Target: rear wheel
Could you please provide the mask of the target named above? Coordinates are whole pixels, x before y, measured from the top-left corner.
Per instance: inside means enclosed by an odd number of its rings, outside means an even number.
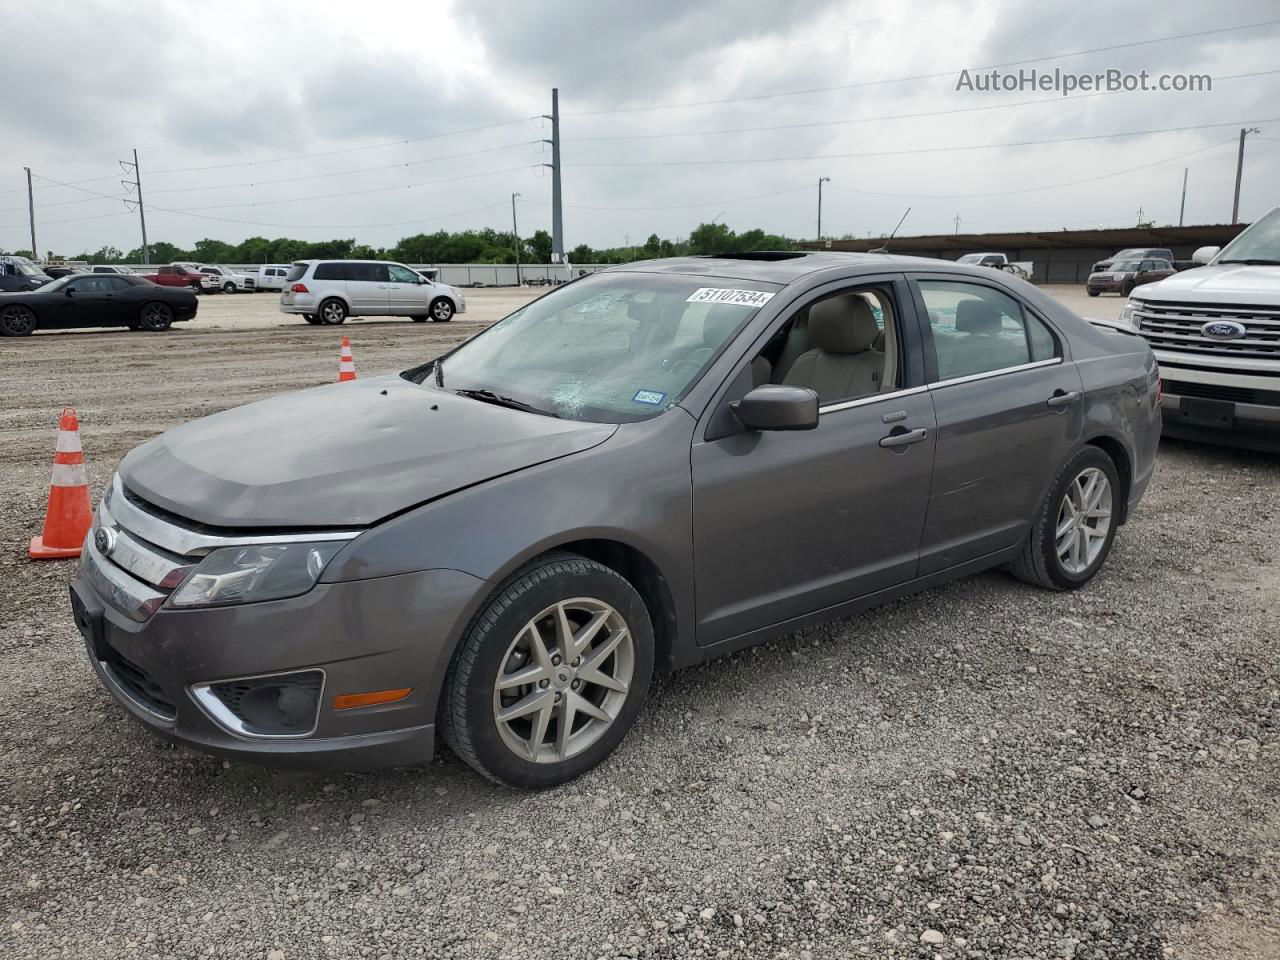
[[[1061,590],[1076,589],[1090,581],[1103,566],[1113,543],[1121,507],[1121,490],[1117,471],[1110,457],[1097,447],[1087,446],[1078,452],[1063,465],[1038,513],[1021,553],[1010,568],[1018,578],[1048,589]]]
[[[455,752],[473,768],[493,780],[513,786],[531,788],[558,785],[587,771],[607,757],[628,732],[645,697],[653,668],[653,633],[647,609],[633,586],[615,571],[577,555],[557,552],[534,562],[509,578],[469,628],[447,672],[440,706],[442,734]]]
[[[330,325],[337,325],[344,322],[348,314],[346,303],[336,298],[331,298],[322,302],[317,315],[320,323]]]
[[[444,297],[439,297],[432,301],[430,307],[431,319],[436,322],[447,322],[451,320],[455,312],[453,302]]]
[[[173,310],[166,304],[161,302],[153,301],[144,304],[140,311],[138,325],[143,330],[153,332],[160,332],[169,329],[173,321]]]
[[[0,334],[13,337],[30,335],[37,327],[37,318],[30,308],[20,305],[10,305],[0,310]]]

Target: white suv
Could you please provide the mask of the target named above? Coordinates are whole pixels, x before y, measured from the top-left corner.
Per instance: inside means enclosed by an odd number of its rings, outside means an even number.
[[[286,279],[280,302],[281,312],[302,315],[311,324],[341,324],[349,316],[407,316],[419,321],[445,322],[466,311],[466,301],[458,290],[445,284],[430,281],[403,264],[379,261],[337,260],[308,260],[295,262]]]

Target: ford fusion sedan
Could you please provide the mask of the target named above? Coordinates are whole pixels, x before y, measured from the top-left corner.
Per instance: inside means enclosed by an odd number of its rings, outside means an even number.
[[[1150,480],[1160,427],[1156,362],[1142,338],[1100,331],[1027,283],[990,270],[930,260],[871,255],[777,253],[651,261],[609,269],[556,288],[449,352],[399,373],[283,395],[176,427],[127,454],[99,506],[70,595],[100,681],[136,720],[162,737],[227,756],[300,766],[359,767],[427,762],[438,734],[473,768],[498,782],[531,788],[559,783],[590,769],[618,746],[638,713],[654,672],[680,668],[994,566],[1050,590],[1078,589],[1096,575]]]
[[[130,329],[157,332],[168,330],[173,323],[194,320],[198,307],[196,295],[189,290],[159,286],[139,276],[103,274],[71,274],[26,292],[0,294],[0,335],[12,337],[27,336],[39,329],[63,329],[81,327],[126,326]]]

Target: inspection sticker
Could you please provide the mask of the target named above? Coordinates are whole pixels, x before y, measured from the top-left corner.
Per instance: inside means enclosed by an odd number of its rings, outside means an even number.
[[[740,305],[755,308],[759,308],[768,302],[775,294],[770,292],[725,288],[698,288],[688,297],[686,302]]]
[[[653,390],[641,389],[632,398],[633,402],[651,405],[660,405],[665,399],[667,395],[663,392]]]

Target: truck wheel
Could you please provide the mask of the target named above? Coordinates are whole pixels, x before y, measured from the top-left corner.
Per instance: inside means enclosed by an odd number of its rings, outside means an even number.
[[[531,563],[509,577],[469,627],[446,673],[440,708],[442,734],[456,754],[487,778],[512,786],[535,789],[563,783],[593,768],[615,749],[633,723],[646,694],[653,668],[653,634],[645,602],[625,578],[603,565],[571,553],[551,553]]]
[[[234,282],[228,281],[222,285],[222,292],[225,294],[231,294],[236,292],[236,288]]]
[[[160,332],[168,330],[173,321],[173,313],[171,308],[165,303],[154,301],[143,304],[139,316],[139,326],[143,331]]]
[[[28,336],[36,329],[37,319],[34,313],[30,308],[20,305],[12,305],[0,310],[0,334],[11,337]]]
[[[1086,446],[1063,464],[1035,518],[1021,553],[1011,565],[1011,570],[1019,579],[1052,590],[1072,590],[1089,582],[1103,566],[1113,543],[1121,504],[1117,501],[1121,490],[1115,465],[1106,453],[1094,446]]]
[[[331,298],[322,302],[317,315],[321,324],[336,325],[343,323],[347,317],[348,313],[346,305],[341,299]]]
[[[436,322],[447,322],[451,320],[455,312],[453,302],[444,297],[438,297],[430,304],[430,311],[432,320]]]
[[[1096,297],[1099,295],[1099,291],[1092,289],[1087,289],[1087,293],[1089,297]]]

